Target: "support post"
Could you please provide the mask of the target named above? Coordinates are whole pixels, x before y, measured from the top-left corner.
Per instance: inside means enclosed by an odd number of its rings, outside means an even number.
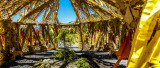
[[[80,25],[79,23],[80,35],[81,39],[82,51],[83,49],[83,44],[84,46],[83,41],[83,40],[82,36],[83,38],[82,33],[82,29],[81,25],[82,21],[76,8],[78,6],[74,5],[75,4],[71,1],[73,0],[70,0],[72,6],[75,12],[78,19],[79,19]]]

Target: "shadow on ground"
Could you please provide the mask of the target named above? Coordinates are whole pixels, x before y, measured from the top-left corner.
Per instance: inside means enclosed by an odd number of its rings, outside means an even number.
[[[17,58],[17,60],[15,61],[9,61],[5,62],[5,65],[4,63],[3,68],[27,68],[33,66],[35,62],[39,61],[41,59],[48,59],[48,58],[52,59],[54,57],[50,56],[55,52],[57,51],[55,50],[50,50],[52,51],[41,52],[28,55],[26,55],[22,58]],[[79,56],[77,57],[83,57],[88,59],[89,60],[89,64],[93,67],[91,68],[99,68],[103,67],[98,64],[103,64],[105,66],[109,66],[111,67],[116,63],[114,62],[115,63],[104,61],[104,59],[114,60],[112,59],[117,60],[116,58],[111,57],[105,52],[100,51],[88,50],[82,50],[84,51],[79,50],[75,50],[77,55]],[[64,68],[70,63],[65,62],[60,66],[60,68]],[[125,65],[120,65],[116,68],[125,68]],[[96,60],[96,62],[94,61],[92,60]]]

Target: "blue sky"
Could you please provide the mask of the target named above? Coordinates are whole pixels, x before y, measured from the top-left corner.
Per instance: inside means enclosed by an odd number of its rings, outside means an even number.
[[[59,22],[66,23],[67,23],[71,21],[75,21],[76,19],[76,15],[73,9],[69,0],[60,0],[60,4],[59,8],[58,19],[61,21]]]
[[[69,0],[60,0],[59,5],[58,18],[61,23],[67,23],[73,21],[77,20],[76,19],[76,15]],[[18,14],[14,16],[13,15],[14,20],[18,19],[19,15]],[[41,19],[43,15],[41,15],[37,18],[40,22],[40,18]]]

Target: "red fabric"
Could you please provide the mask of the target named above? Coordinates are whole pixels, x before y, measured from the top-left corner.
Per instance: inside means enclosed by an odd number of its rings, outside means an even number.
[[[117,56],[121,56],[120,57],[116,63],[113,67],[113,68],[117,68],[117,67],[121,60],[127,58],[130,52],[131,44],[131,36],[133,32],[131,31],[133,30],[129,30],[129,32],[123,43],[121,45],[117,53]]]
[[[123,43],[121,45],[117,53],[117,56],[121,56],[122,60],[123,59],[127,58],[130,52],[131,44],[131,34],[133,33],[132,30],[129,30],[129,32]]]

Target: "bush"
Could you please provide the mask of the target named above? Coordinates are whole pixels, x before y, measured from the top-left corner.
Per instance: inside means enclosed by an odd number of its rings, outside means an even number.
[[[77,56],[74,50],[67,48],[63,48],[65,49],[59,50],[57,53],[56,51],[53,55],[55,60],[57,58],[65,61],[66,62],[70,62],[75,61],[73,60],[77,58]]]
[[[91,67],[87,61],[89,61],[85,58],[81,58],[83,57],[79,58],[75,63],[76,64],[78,68],[90,68]]]

